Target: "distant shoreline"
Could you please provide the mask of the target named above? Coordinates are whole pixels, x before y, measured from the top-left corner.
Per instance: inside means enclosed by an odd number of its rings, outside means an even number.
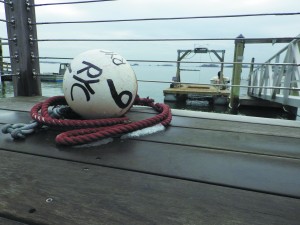
[[[170,67],[176,67],[176,65],[174,64],[158,64],[154,65],[150,64],[147,66],[155,66]],[[220,67],[220,65],[218,64],[203,64],[199,66],[195,66],[198,67],[212,67],[217,68],[215,67]],[[233,65],[226,65],[223,67],[229,68],[233,68]],[[131,64],[131,66],[141,66],[137,63],[133,63],[135,64]],[[242,65],[242,68],[249,68],[249,65]]]

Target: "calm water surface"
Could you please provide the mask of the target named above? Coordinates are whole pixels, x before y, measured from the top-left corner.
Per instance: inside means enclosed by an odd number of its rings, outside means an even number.
[[[170,82],[176,73],[176,67],[172,66],[163,66],[149,65],[143,64],[145,65],[133,66],[135,72],[138,80],[138,93],[140,97],[148,97],[153,99],[157,102],[164,102],[163,90],[169,87],[170,83],[144,82],[147,81],[161,81]],[[300,117],[287,113],[281,109],[249,108],[240,108],[237,113],[241,115],[285,119],[300,120]],[[172,108],[207,112],[224,113],[228,114],[232,112],[225,106],[212,106],[206,103],[208,102],[194,101],[188,101],[181,103],[172,103],[166,102]],[[209,83],[210,78],[217,75],[219,68],[195,68],[199,71],[181,71],[181,78],[182,82],[193,83],[198,83],[205,84]],[[48,97],[60,95],[63,95],[62,83],[48,82],[42,82],[42,95]],[[1,90],[0,98],[13,97],[13,91],[12,82],[5,82],[0,86]],[[231,78],[231,68],[225,68],[224,75]],[[245,69],[242,74],[242,82],[247,83],[245,79],[249,71]],[[241,88],[240,95],[246,95],[247,90],[245,88]],[[298,115],[300,112],[298,109]]]

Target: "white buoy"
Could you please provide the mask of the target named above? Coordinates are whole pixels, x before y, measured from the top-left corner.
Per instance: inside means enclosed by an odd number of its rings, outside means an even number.
[[[64,95],[68,104],[73,110],[84,118],[88,119],[92,119],[114,117],[119,117],[126,113],[131,108],[137,93],[137,82],[135,74],[129,63],[120,55],[111,51],[97,49],[88,51],[82,53],[73,59],[69,67],[64,74],[63,87]]]

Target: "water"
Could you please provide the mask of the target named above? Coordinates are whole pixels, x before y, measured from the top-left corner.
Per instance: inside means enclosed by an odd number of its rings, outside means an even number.
[[[144,64],[140,64],[140,65],[132,67],[134,70],[139,81],[138,86],[138,95],[141,97],[148,97],[153,99],[157,102],[164,102],[163,90],[170,87],[170,83],[143,82],[146,81],[157,81],[170,82],[176,73],[176,66],[163,66]],[[182,66],[182,68],[200,70],[198,71],[181,71],[181,82],[207,84],[210,82],[210,78],[217,75],[219,68],[211,67],[194,67]],[[219,106],[209,105],[208,102],[202,101],[196,101],[190,100],[186,102],[179,102],[173,103],[167,102],[171,108],[218,113],[230,114],[232,112],[225,106]],[[237,114],[241,115],[283,119],[300,120],[300,117],[286,112],[282,109],[250,108],[239,108]],[[60,95],[63,95],[62,83],[48,82],[42,82],[42,95],[48,97]],[[13,89],[12,82],[4,82],[1,86],[1,91],[0,98],[13,97]],[[247,84],[246,78],[249,71],[246,67],[242,74],[242,83]],[[232,68],[228,68],[224,67],[224,76],[231,78]],[[248,89],[244,88],[241,88],[240,95],[246,95]]]

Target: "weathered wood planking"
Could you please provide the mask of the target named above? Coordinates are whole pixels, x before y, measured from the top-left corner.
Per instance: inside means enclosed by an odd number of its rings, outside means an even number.
[[[57,146],[53,141],[58,131],[43,131],[30,136],[25,140],[13,140],[7,135],[0,135],[0,168],[2,172],[0,176],[0,223],[8,218],[26,224],[239,224],[297,224],[299,220],[300,198],[300,179],[296,179],[300,171],[300,152],[298,147],[300,143],[299,122],[251,118],[246,121],[240,117],[206,114],[175,111],[175,115],[172,124],[165,132],[129,140],[116,139],[106,145],[84,146],[74,148]],[[27,123],[30,119],[28,112],[37,100],[43,100],[43,98],[21,98],[0,100],[0,124],[22,122]],[[143,119],[151,116],[154,112],[146,108],[135,108],[127,115],[133,120]],[[50,203],[44,202],[49,198],[54,200]],[[272,125],[267,123],[275,121]]]
[[[148,143],[143,141],[131,140],[116,140],[111,143],[101,146],[78,148],[57,147],[54,142],[55,132],[47,131],[49,132],[38,133],[29,137],[24,141],[12,141],[10,138],[1,136],[0,139],[1,147],[8,150],[55,158],[77,161],[141,172],[173,177],[234,187],[296,197],[300,198],[300,179],[295,179],[300,172],[300,164],[299,160],[291,159],[280,157],[262,156],[255,154],[248,154],[192,147],[186,146],[157,143]]]
[[[236,122],[232,121],[232,126],[226,121],[196,118],[188,118],[180,116],[174,116],[172,123],[172,129],[170,129],[163,135],[152,135],[140,138],[138,139],[156,142],[169,143],[181,145],[185,145],[217,149],[232,151],[279,156],[294,158],[300,158],[300,153],[299,149],[300,143],[300,127],[287,127],[275,125],[268,125]],[[14,111],[0,110],[0,123],[12,123],[15,121],[28,123],[30,120],[29,113],[23,113]],[[152,116],[147,113],[129,113],[128,116],[133,120],[139,120]],[[180,134],[184,132],[184,136]]]
[[[53,131],[44,131],[30,136],[25,140],[14,141],[7,135],[0,136],[0,141],[2,148],[13,151],[23,152],[50,157],[78,161],[148,173],[160,174],[166,176],[175,177],[222,185],[290,196],[300,197],[300,180],[295,178],[300,173],[299,152],[300,139],[265,135],[259,135],[236,132],[229,132],[198,129],[192,129],[184,127],[171,127],[163,133],[159,133],[133,140],[115,140],[107,145],[78,148],[67,148],[54,145],[54,139],[57,132]],[[13,120],[20,114],[20,119],[26,120],[27,113],[13,112]],[[7,119],[0,117],[0,123]],[[150,115],[143,113],[144,118]],[[175,122],[179,117],[175,117],[173,121]],[[191,124],[196,123],[193,118]]]
[[[150,141],[175,144],[209,148],[226,150],[230,151],[245,152],[269,155],[280,156],[295,158],[300,158],[300,153],[299,149],[300,143],[300,128],[294,127],[272,126],[268,124],[268,132],[265,131],[257,134],[255,131],[263,130],[265,125],[260,124],[233,122],[231,123],[236,127],[240,124],[239,129],[233,130],[229,124],[225,125],[221,123],[229,121],[216,121],[193,118],[190,119],[178,116],[174,116],[172,123],[172,129],[170,129],[163,135],[152,135],[140,138],[139,139]],[[0,110],[0,123],[12,123],[15,121],[27,123],[30,122],[29,113],[22,113],[14,111]],[[151,115],[144,113],[135,113],[127,115],[133,120],[137,120],[144,119],[151,116]],[[208,123],[212,123],[210,127],[208,127]],[[200,120],[205,124],[203,127]],[[252,133],[248,131],[252,129]],[[291,134],[291,137],[286,135]]]
[[[3,225],[29,225],[26,223],[20,222],[13,220],[1,217],[1,214],[0,217],[0,224]]]
[[[298,224],[300,217],[300,204],[298,199],[289,198],[211,185],[195,182],[152,175],[129,171],[109,168],[93,165],[11,152],[0,150],[0,184],[1,214],[29,224],[92,224],[192,224],[279,224]]]

